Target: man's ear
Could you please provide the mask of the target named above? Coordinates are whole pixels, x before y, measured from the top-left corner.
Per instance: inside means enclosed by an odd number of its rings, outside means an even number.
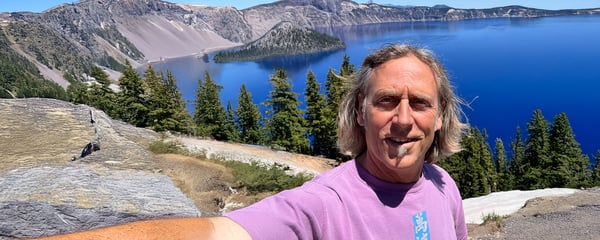
[[[443,104],[440,104],[441,108],[442,109],[437,111],[439,112],[436,114],[436,124],[435,131],[437,131],[441,129],[442,128],[443,120],[443,114],[445,111],[446,104],[445,103],[441,103]]]
[[[364,126],[365,124],[365,119],[364,112],[365,114],[365,109],[362,109],[365,107],[363,103],[364,99],[364,95],[362,93],[357,96],[357,106],[358,104],[357,113],[357,121],[360,126]]]

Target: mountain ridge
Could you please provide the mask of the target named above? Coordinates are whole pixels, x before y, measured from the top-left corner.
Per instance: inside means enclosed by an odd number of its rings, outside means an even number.
[[[163,59],[191,55],[201,55],[216,50],[240,46],[259,39],[281,22],[292,22],[299,28],[320,29],[379,23],[430,21],[454,21],[481,18],[513,17],[524,18],[567,15],[598,14],[600,9],[558,10],[546,10],[512,6],[483,9],[461,9],[440,5],[432,7],[398,7],[373,3],[361,4],[347,0],[308,0],[296,1],[286,0],[263,4],[240,10],[233,7],[216,7],[174,3],[159,0],[134,1],[130,0],[83,0],[77,3],[62,4],[41,13],[17,12],[0,14],[1,30],[12,39],[11,46],[22,49],[29,58],[35,59],[45,65],[59,77],[68,72],[81,81],[89,71],[91,64],[102,66],[107,70],[120,70],[125,62],[129,61],[135,66],[139,66]],[[60,45],[63,52],[53,53],[44,50],[56,47],[51,43],[34,39],[40,39],[38,31],[8,31],[22,28],[37,29],[44,29],[55,39],[64,39]],[[52,58],[83,59],[76,64],[43,61]],[[44,74],[48,79],[50,74]]]

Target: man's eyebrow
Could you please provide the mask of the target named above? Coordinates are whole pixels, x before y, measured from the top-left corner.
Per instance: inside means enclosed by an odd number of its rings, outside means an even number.
[[[410,93],[409,96],[409,98],[414,98],[427,101],[430,102],[434,101],[432,100],[434,99],[430,96],[425,94],[415,93]]]
[[[401,93],[397,92],[399,91],[388,89],[382,89],[377,91],[372,95],[377,98],[377,97],[386,96],[401,96]]]
[[[376,91],[373,95],[374,99],[382,96],[402,96],[402,93],[398,91],[389,89],[383,89]],[[408,94],[408,98],[411,99],[418,99],[427,101],[432,102],[433,98],[427,94],[417,93],[412,92]]]

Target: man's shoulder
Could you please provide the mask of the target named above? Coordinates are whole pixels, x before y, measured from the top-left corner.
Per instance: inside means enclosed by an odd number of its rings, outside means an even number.
[[[444,169],[436,164],[425,164],[424,167],[427,176],[436,187],[444,193],[447,194],[451,193],[457,195],[460,197],[457,186],[454,180],[448,172]]]
[[[427,164],[427,162],[424,166],[425,170],[430,172],[434,172],[440,175],[441,177],[446,178],[451,178],[451,177],[447,171],[443,168],[436,164]]]
[[[316,176],[311,180],[302,185],[298,190],[304,194],[317,196],[322,199],[326,198],[327,195],[335,198],[339,198],[340,193],[355,188],[360,182],[356,167],[354,161],[348,161],[334,168],[324,172]]]
[[[335,185],[355,179],[355,177],[358,177],[358,171],[354,159],[349,161],[345,162],[336,167],[322,173],[316,176],[312,181],[317,184],[324,185]]]

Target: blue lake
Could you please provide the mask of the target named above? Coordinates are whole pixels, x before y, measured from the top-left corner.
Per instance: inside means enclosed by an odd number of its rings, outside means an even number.
[[[323,87],[328,69],[332,68],[338,71],[344,55],[350,56],[351,63],[358,68],[363,58],[372,51],[388,43],[408,43],[428,48],[434,51],[447,70],[459,96],[472,104],[468,107],[463,107],[469,123],[474,126],[487,131],[492,148],[495,138],[502,138],[508,151],[518,125],[526,134],[526,124],[530,119],[535,109],[541,109],[546,119],[551,122],[556,114],[564,111],[568,116],[576,137],[584,152],[592,157],[600,147],[596,122],[600,116],[600,16],[571,16],[562,17],[515,19],[489,19],[448,22],[439,22],[383,24],[327,30],[345,41],[348,49],[331,52],[301,56],[278,57],[260,61],[217,64],[194,57],[186,57],[164,61],[155,65],[157,69],[170,69],[174,74],[185,99],[190,102],[189,109],[193,114],[193,103],[199,79],[203,79],[206,70],[218,84],[225,86],[220,94],[224,105],[229,100],[235,107],[241,84],[245,84],[256,104],[261,104],[268,96],[271,86],[268,80],[275,68],[282,67],[286,69],[296,91],[302,101],[308,69],[312,70]]]

